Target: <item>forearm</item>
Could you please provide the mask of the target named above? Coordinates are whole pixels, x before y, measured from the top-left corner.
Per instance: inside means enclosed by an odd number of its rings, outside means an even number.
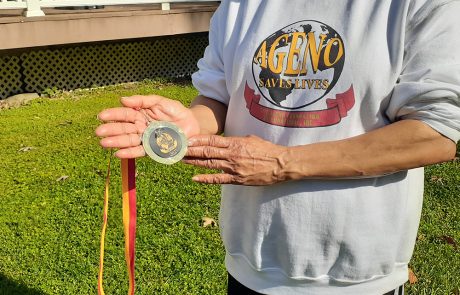
[[[287,148],[281,162],[283,166],[280,178],[286,180],[292,180],[310,178],[338,178],[376,176],[450,160],[455,157],[456,147],[455,143],[449,139],[444,137],[423,122],[412,120],[404,120],[359,136],[343,140],[306,145]]]
[[[210,135],[215,134],[220,134],[223,132],[224,128],[227,110],[227,106],[215,100],[202,96],[197,96],[193,101],[190,108],[195,117],[198,121],[200,128],[200,134]]]

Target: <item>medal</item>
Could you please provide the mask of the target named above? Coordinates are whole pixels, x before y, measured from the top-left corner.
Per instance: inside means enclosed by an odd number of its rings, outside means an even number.
[[[147,155],[159,163],[170,165],[180,161],[185,155],[187,148],[187,140],[185,135],[179,127],[172,123],[164,121],[151,121],[142,135],[142,144]]]

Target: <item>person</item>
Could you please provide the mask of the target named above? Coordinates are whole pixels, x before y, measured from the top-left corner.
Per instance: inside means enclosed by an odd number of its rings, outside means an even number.
[[[115,153],[119,158],[141,157],[145,155],[140,139],[148,119],[173,122],[182,128],[190,142],[184,163],[220,170],[220,173],[197,175],[192,180],[206,184],[222,184],[220,227],[226,251],[225,263],[229,274],[229,294],[402,294],[402,285],[408,280],[408,266],[413,250],[421,212],[423,193],[423,166],[451,160],[455,157],[456,143],[460,137],[460,46],[460,2],[445,0],[381,0],[363,1],[301,0],[285,1],[255,0],[251,1],[223,0],[211,20],[209,43],[192,79],[200,94],[188,108],[176,101],[155,95],[121,98],[122,107],[104,110],[98,116],[104,123],[95,130],[103,147],[120,149]]]

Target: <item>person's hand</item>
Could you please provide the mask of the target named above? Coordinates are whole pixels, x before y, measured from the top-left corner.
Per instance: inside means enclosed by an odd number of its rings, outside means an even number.
[[[193,177],[194,181],[202,183],[213,184],[266,185],[276,183],[285,180],[282,171],[284,164],[287,151],[287,147],[276,145],[270,142],[255,136],[239,137],[225,137],[214,135],[199,135],[189,139],[189,143],[188,150],[183,162],[197,166],[213,169],[222,170],[224,173],[197,175]]]
[[[180,102],[156,95],[142,96],[136,96],[121,98],[122,107],[107,109],[98,114],[98,118],[105,123],[99,126],[96,130],[96,135],[102,138],[100,142],[101,146],[105,148],[113,148],[120,149],[114,154],[120,158],[133,158],[145,156],[145,152],[141,144],[141,137],[149,122],[149,120],[154,121],[168,121],[173,123],[183,130],[187,138],[191,137],[200,133],[200,128],[197,120],[191,111],[180,103]]]

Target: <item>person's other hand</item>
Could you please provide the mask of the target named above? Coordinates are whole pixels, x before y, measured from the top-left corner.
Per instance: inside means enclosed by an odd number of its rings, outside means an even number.
[[[178,101],[155,95],[143,96],[137,95],[130,97],[125,97],[121,99],[122,107],[107,109],[99,113],[98,118],[105,123],[101,125],[96,129],[96,135],[102,138],[100,142],[101,146],[105,148],[113,148],[120,149],[114,154],[120,158],[133,158],[145,156],[145,152],[141,144],[141,137],[149,122],[149,120],[154,121],[167,121],[175,124],[184,131],[187,138],[191,137],[200,133],[200,128],[198,122],[192,112]]]
[[[189,139],[189,144],[187,154],[183,161],[188,164],[213,169],[222,170],[224,173],[214,174],[205,174],[193,176],[193,180],[197,182],[211,184],[265,185],[273,184],[284,180],[284,176],[282,172],[285,156],[287,152],[287,147],[276,145],[270,142],[255,136],[239,137],[225,137],[214,135],[199,135]]]

